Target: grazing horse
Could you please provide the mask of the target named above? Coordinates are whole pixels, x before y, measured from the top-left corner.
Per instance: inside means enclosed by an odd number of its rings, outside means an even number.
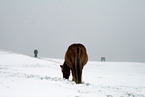
[[[73,82],[74,80],[76,84],[82,83],[82,72],[83,66],[87,63],[88,59],[88,57],[85,46],[81,44],[73,44],[69,46],[68,49],[65,54],[65,60],[63,64],[64,65],[60,65],[63,75],[63,79],[64,78],[68,79],[70,75],[70,71],[71,69],[73,80]]]

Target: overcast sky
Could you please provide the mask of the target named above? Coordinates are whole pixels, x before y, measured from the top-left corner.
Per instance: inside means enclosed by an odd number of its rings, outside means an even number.
[[[89,57],[89,60],[101,61],[100,60],[101,57],[106,57],[106,61],[139,62],[145,62],[145,0],[0,0],[0,49],[12,50],[18,52],[29,55],[33,55],[33,50],[36,48],[39,52],[39,56],[44,57],[55,58],[59,58],[63,59],[65,53],[67,49],[70,44],[78,42],[83,44],[86,46]]]

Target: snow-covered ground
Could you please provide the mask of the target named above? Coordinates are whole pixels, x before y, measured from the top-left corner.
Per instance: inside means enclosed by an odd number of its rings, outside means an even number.
[[[72,80],[71,82],[72,77],[68,80],[63,79],[62,76],[61,70],[59,65],[63,63],[63,60],[59,59],[41,58],[33,58],[33,57],[20,54],[11,52],[5,51],[0,50],[0,97],[145,97],[145,63],[141,63],[113,62],[95,62],[89,61],[86,65],[83,70],[83,84],[75,84]]]

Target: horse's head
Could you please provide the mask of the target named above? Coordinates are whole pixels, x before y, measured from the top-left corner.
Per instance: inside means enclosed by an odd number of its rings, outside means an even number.
[[[63,78],[68,79],[70,75],[70,69],[65,63],[62,65],[60,65],[62,73],[63,73]]]

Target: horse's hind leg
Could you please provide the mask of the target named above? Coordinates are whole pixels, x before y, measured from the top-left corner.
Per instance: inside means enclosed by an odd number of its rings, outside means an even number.
[[[72,74],[72,81],[74,81],[73,72],[71,69],[70,71]]]

